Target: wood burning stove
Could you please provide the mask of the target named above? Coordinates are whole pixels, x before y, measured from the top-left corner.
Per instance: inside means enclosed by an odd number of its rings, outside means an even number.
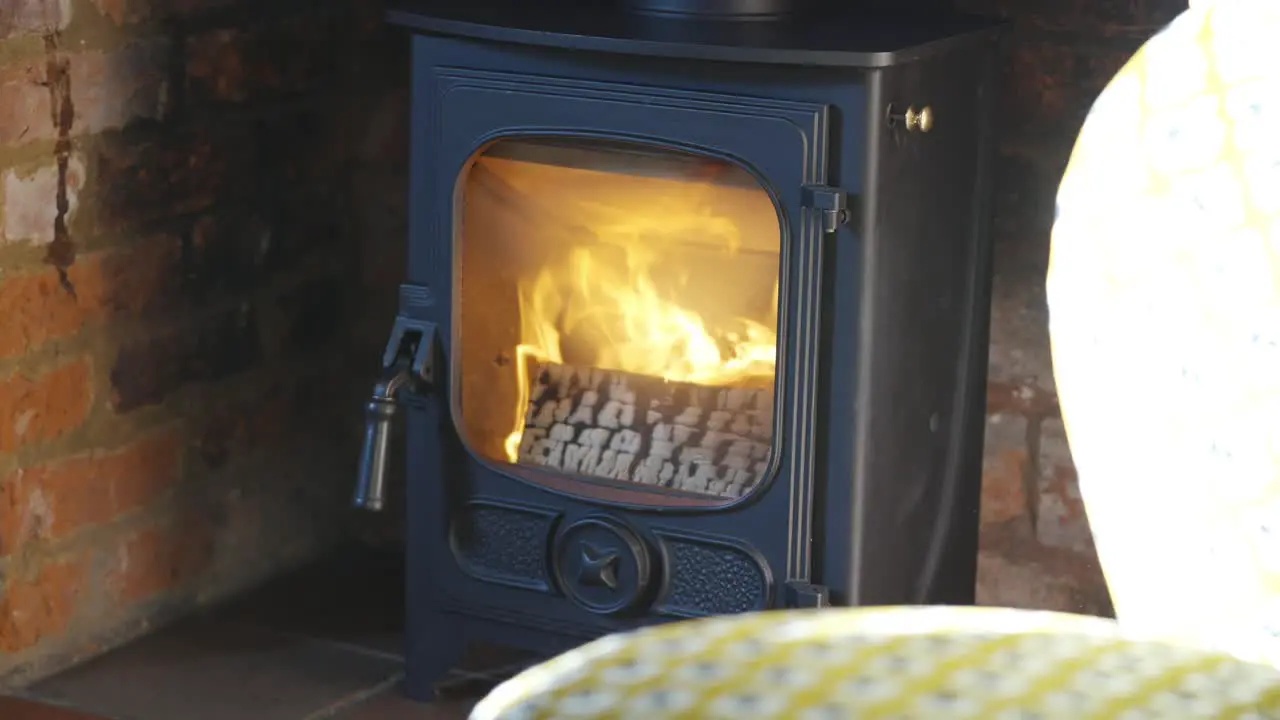
[[[401,304],[373,401],[357,505],[380,508],[388,426],[397,402],[408,407],[408,692],[421,698],[470,641],[498,642],[552,652],[611,631],[677,618],[797,606],[972,602],[975,570],[989,301],[988,138],[997,27],[981,19],[886,16],[865,11],[794,8],[779,0],[633,0],[564,6],[523,0],[401,0],[390,20],[414,30],[410,253]]]

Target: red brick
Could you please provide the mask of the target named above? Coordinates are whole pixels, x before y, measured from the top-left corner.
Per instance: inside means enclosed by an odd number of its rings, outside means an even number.
[[[183,440],[179,431],[169,429],[140,438],[128,446],[107,451],[97,451],[51,464],[14,471],[0,486],[0,556],[10,554],[31,540],[58,540],[86,527],[109,521],[120,515],[150,505],[180,482]]]
[[[267,259],[278,253],[279,237],[274,228],[261,216],[234,208],[223,208],[195,220],[190,230],[184,272],[184,284],[194,294],[214,293],[221,290],[243,291],[253,289],[263,276]]]
[[[79,711],[48,704],[44,702],[11,696],[0,696],[0,716],[8,720],[101,720],[101,716],[87,714]],[[95,644],[85,648],[90,652],[99,653],[102,648]]]
[[[68,278],[76,292],[74,297],[62,287],[56,272],[51,269],[29,274],[7,276],[0,289],[0,358],[13,357],[36,349],[48,342],[74,335],[92,322],[125,313],[137,314],[163,306],[171,301],[180,276],[180,239],[164,236],[158,236],[135,246],[85,255],[69,269]]]
[[[240,124],[216,127],[200,126],[156,140],[141,142],[107,142],[96,148],[94,182],[99,232],[111,232],[144,222],[168,218],[205,209],[216,201],[254,194],[259,169],[255,155],[256,143],[251,128]]]
[[[73,134],[90,134],[123,127],[137,118],[160,118],[165,107],[170,44],[166,39],[155,38],[133,43],[111,52],[89,51],[68,55],[71,97],[74,109]]]
[[[86,583],[86,564],[82,558],[43,564],[32,578],[11,577],[0,599],[0,650],[9,653],[17,652],[33,646],[45,638],[62,634],[67,628],[76,610],[79,598]]]
[[[116,599],[126,603],[141,602],[174,588],[180,587],[197,577],[208,568],[213,559],[213,537],[211,525],[201,517],[189,516],[175,521],[144,529],[126,541],[120,554],[119,564],[109,580]]]
[[[988,606],[1009,607],[1032,610],[1045,610],[1102,616],[1114,616],[1105,584],[1096,566],[1088,566],[1082,562],[1076,567],[1069,567],[1051,559],[1018,557],[1027,553],[1009,554],[988,550],[979,553],[976,586],[977,604]],[[1024,537],[1012,541],[1026,544]]]
[[[0,324],[0,358],[16,356],[39,347],[49,341],[72,335],[85,325],[86,312],[82,303],[61,288],[56,271],[49,270],[44,272],[6,277],[0,285],[0,317],[5,318]],[[72,271],[80,270],[78,265]]]
[[[246,67],[245,46],[250,43],[251,34],[241,30],[221,29],[191,40],[187,47],[187,68],[189,84],[196,88],[197,93],[223,100],[243,100],[248,94],[250,68]]]
[[[293,93],[315,86],[336,69],[337,46],[344,28],[327,15],[310,14],[247,30],[219,30],[191,39],[187,46],[188,97],[194,101],[240,102],[275,95]]]
[[[246,0],[173,0],[168,4],[170,13],[183,16],[195,16],[216,11],[222,10],[246,4]]]
[[[290,431],[297,428],[301,417],[314,419],[317,413],[323,411],[307,403],[310,380],[295,386],[287,383],[279,383],[264,388],[245,403],[225,404],[214,411],[201,435],[199,446],[201,456],[207,466],[214,470],[224,466],[233,456],[258,451],[278,451],[289,439]]]
[[[983,523],[1001,523],[1024,518],[1029,530],[1030,508],[1027,491],[1030,470],[1028,446],[1028,423],[1025,417],[1014,415],[991,415],[987,421],[985,435],[981,519]]]
[[[1094,34],[1112,36],[1150,35],[1187,8],[1187,0],[956,0],[955,6],[969,12],[1018,19],[1044,29],[1085,31]]]
[[[1062,420],[1051,418],[1042,423],[1038,462],[1039,470],[1038,506],[1036,516],[1036,536],[1045,545],[1087,553],[1093,552],[1092,536]]]
[[[99,12],[118,26],[149,20],[191,17],[244,4],[245,0],[91,0]]]
[[[55,236],[55,221],[58,215],[57,201],[60,183],[63,179],[57,164],[52,161],[26,172],[10,169],[3,173],[4,221],[0,239],[3,243],[30,242],[44,245],[53,241]],[[68,207],[64,219],[69,223],[78,211],[80,195],[85,183],[85,170],[83,160],[77,155],[72,155],[68,160],[65,178]]]
[[[110,317],[122,315],[138,315],[174,308],[182,277],[182,242],[179,237],[160,235],[133,246],[99,253],[87,258],[74,268],[71,278],[76,285],[78,295],[83,295],[86,307],[91,308],[95,317]]]
[[[987,402],[988,412],[992,414],[1008,413],[1033,417],[1041,417],[1058,414],[1058,401],[1056,395],[1028,383],[1013,383],[990,380],[987,387]]]
[[[347,282],[345,278],[329,276],[310,280],[280,295],[277,299],[277,307],[288,316],[288,328],[284,338],[290,350],[302,353],[314,352],[323,348],[335,339],[346,322],[344,311],[347,306]]]
[[[397,168],[406,165],[408,157],[409,83],[405,82],[403,87],[388,88],[357,108],[351,109],[359,114],[354,120],[360,130],[354,150],[360,160],[377,168]],[[410,64],[406,58],[404,65]]]
[[[1095,99],[1129,59],[1138,46],[1116,48],[1088,37],[1025,39],[1014,43],[1002,79],[1001,131],[1004,139],[1026,142],[1047,137],[1056,138],[1058,146],[1069,149]]]
[[[257,311],[247,302],[243,307],[233,308],[123,346],[117,355],[110,374],[113,408],[118,412],[126,412],[137,408],[162,402],[169,394],[190,383],[217,381],[246,371],[259,361],[263,353]]]
[[[50,107],[50,94],[48,88],[43,85],[46,81],[46,60],[41,57],[27,60],[0,68],[0,147],[12,145],[21,142],[53,138],[55,134]]]
[[[184,442],[182,435],[175,430],[170,430],[140,441],[127,450],[120,453],[111,469],[117,473],[112,478],[111,507],[115,513],[122,513],[147,506],[177,484],[181,478],[181,461]]]
[[[354,14],[349,20],[350,26],[355,36],[364,40],[374,39],[383,40],[396,36],[403,40],[407,39],[406,35],[389,27],[385,20],[385,6],[381,3],[362,2],[358,0],[350,3]]]
[[[122,25],[127,22],[135,22],[145,18],[149,13],[149,2],[136,0],[91,0],[100,13],[113,21],[118,25]]]
[[[1112,612],[1107,588],[1096,553],[1074,551],[1045,545],[1027,537],[1018,527],[1009,524],[983,526],[980,535],[978,586],[980,604],[1079,612],[1109,616]]]
[[[93,393],[90,362],[87,358],[68,363],[36,377],[15,374],[6,379],[0,379],[0,452],[11,452],[25,445],[55,439],[78,427],[87,419],[92,403]]]
[[[66,28],[72,17],[71,0],[3,0],[0,4],[0,39],[30,34],[45,34]]]
[[[139,118],[160,118],[167,101],[166,88],[170,45],[166,39],[149,39],[129,44],[109,52],[93,50],[60,54],[68,69],[72,112],[71,135],[89,134],[122,127]],[[0,68],[0,147],[57,137],[58,130],[53,121],[48,84],[48,59],[43,56],[25,59]]]

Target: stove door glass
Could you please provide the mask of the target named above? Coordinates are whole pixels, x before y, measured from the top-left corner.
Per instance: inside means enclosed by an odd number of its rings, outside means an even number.
[[[589,140],[511,139],[496,141],[476,155],[458,185],[453,397],[455,417],[464,441],[480,459],[532,479],[551,472],[601,484],[727,501],[746,495],[765,481],[773,452],[781,219],[772,197],[749,170],[724,160],[637,144]]]

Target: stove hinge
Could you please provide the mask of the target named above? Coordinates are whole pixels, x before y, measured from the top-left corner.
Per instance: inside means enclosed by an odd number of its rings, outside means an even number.
[[[354,501],[356,507],[377,511],[383,508],[385,474],[388,458],[391,425],[401,391],[420,396],[429,392],[435,381],[438,336],[435,323],[427,319],[434,303],[430,289],[424,286],[405,284],[400,287],[400,308],[383,356],[383,371],[366,406],[366,428]]]
[[[801,609],[830,607],[829,589],[824,586],[793,580],[786,583],[786,599],[787,607]]]
[[[819,215],[823,233],[833,233],[842,225],[850,220],[850,212],[847,202],[847,195],[845,191],[838,188],[822,185],[804,185],[803,190],[803,199],[804,207],[817,211]]]

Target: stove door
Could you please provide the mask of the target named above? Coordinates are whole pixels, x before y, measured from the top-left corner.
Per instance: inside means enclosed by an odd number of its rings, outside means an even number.
[[[826,194],[827,106],[814,104],[438,67],[434,76],[439,128],[416,151],[429,154],[441,184],[431,192],[431,236],[415,232],[412,266],[419,282],[452,290],[448,309],[439,312],[452,426],[466,452],[463,471],[439,459],[453,510],[450,552],[472,580],[565,596],[597,616],[714,614],[779,606],[783,582],[802,589],[810,579],[821,248],[830,214],[816,208]]]

